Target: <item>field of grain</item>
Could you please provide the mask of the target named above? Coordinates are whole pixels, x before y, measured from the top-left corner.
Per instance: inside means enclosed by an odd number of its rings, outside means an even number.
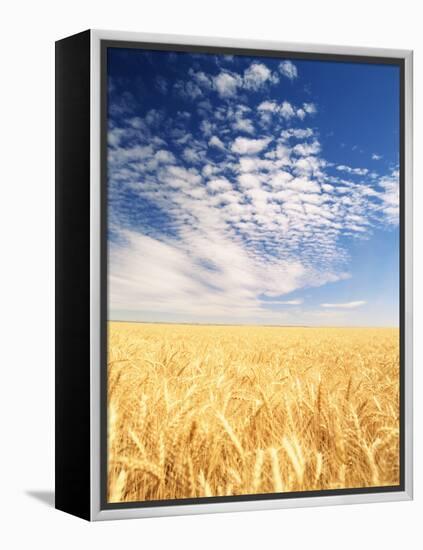
[[[335,328],[298,328],[170,325],[109,322],[108,343],[108,502],[138,501],[393,485],[399,484],[399,334],[397,329]]]

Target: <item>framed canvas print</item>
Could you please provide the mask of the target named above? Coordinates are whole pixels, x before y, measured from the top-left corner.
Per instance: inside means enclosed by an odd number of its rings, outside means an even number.
[[[56,42],[56,508],[93,520],[412,499],[412,224],[412,52],[406,51],[128,33],[90,30]]]

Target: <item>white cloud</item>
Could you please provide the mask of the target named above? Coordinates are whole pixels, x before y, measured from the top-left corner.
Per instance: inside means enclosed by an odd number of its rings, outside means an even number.
[[[294,65],[291,61],[287,60],[285,60],[279,64],[279,69],[282,74],[286,77],[292,80],[298,77],[298,71],[296,65]]]
[[[382,156],[376,153],[373,153],[371,157],[373,159],[371,160],[375,160],[377,161],[382,159]]]
[[[144,120],[151,127],[157,128],[163,119],[164,115],[165,114],[161,111],[157,109],[150,109],[147,113]]]
[[[197,185],[201,183],[201,177],[195,169],[187,169],[183,167],[171,165],[167,167],[163,177],[163,180],[172,187],[176,188],[193,186]]]
[[[279,112],[282,117],[286,119],[289,119],[295,116],[295,111],[292,105],[288,101],[284,101],[280,107]]]
[[[157,161],[164,163],[172,163],[176,160],[174,155],[170,152],[166,150],[161,149],[156,152],[154,156]]]
[[[286,120],[290,120],[296,118],[303,120],[308,115],[314,115],[317,111],[316,106],[312,103],[304,103],[300,109],[286,100],[279,104],[274,100],[265,100],[259,104],[258,109],[264,119],[265,122],[269,123],[272,114],[277,114]]]
[[[240,244],[217,233],[211,237],[190,229],[180,241],[163,241],[131,231],[121,232],[122,244],[111,244],[109,281],[110,303],[113,310],[131,310],[164,314],[171,313],[210,319],[217,317],[231,318],[236,317],[243,319],[253,316],[265,318],[268,314],[257,296],[262,294],[273,297],[290,292],[308,282],[313,285],[313,273],[297,262],[280,261],[270,266],[256,260],[249,255]],[[299,299],[284,302],[288,305],[299,305]]]
[[[315,104],[310,102],[308,103],[303,103],[303,110],[308,114],[314,114],[317,112],[317,108]]]
[[[383,191],[378,195],[382,202],[381,209],[387,222],[393,225],[398,225],[400,212],[399,211],[400,202],[399,191],[399,173],[397,170],[393,170],[390,175],[385,176],[380,179],[379,184]]]
[[[213,88],[222,99],[230,99],[236,96],[241,89],[255,92],[268,85],[279,83],[279,77],[277,73],[272,71],[265,63],[255,61],[242,74],[226,69],[221,69],[218,75],[207,74],[203,71],[198,71],[191,68],[188,72],[189,78],[187,81],[181,80],[175,83],[174,88],[175,92],[182,97],[191,100],[201,100],[202,104],[206,101],[203,97]],[[295,66],[291,66],[287,65],[284,70],[280,69],[282,73],[290,79],[296,70]],[[162,80],[155,85],[162,91],[166,85],[166,81]],[[222,63],[218,63],[218,66],[222,67]],[[208,104],[207,109],[210,110]]]
[[[214,136],[211,137],[208,143],[210,146],[215,147],[222,150],[226,149],[224,144],[220,139],[219,137],[214,135]]]
[[[282,189],[286,188],[288,182],[292,180],[293,178],[292,174],[284,170],[278,170],[272,173],[270,177],[267,181],[274,189]]]
[[[242,86],[242,80],[240,76],[235,73],[226,72],[222,72],[214,78],[214,84],[219,95],[223,98],[229,98],[235,96],[237,92],[238,87]]]
[[[280,109],[276,101],[271,101],[267,100],[259,104],[258,109],[260,111],[265,111],[276,112]]]
[[[191,81],[186,82],[182,81],[175,82],[174,88],[175,92],[182,97],[190,100],[194,100],[204,95],[201,89],[195,82]]]
[[[272,300],[268,302],[265,302],[265,303],[281,305],[300,305],[304,303],[304,300],[302,299],[295,299],[291,300]]]
[[[291,138],[300,139],[305,139],[310,137],[314,135],[314,131],[310,128],[288,128],[290,129],[283,130],[281,133],[281,137],[283,140],[287,140]]]
[[[293,179],[288,182],[287,187],[294,190],[298,192],[307,193],[320,193],[320,185],[316,182],[312,180],[302,177],[298,177]]]
[[[237,118],[233,125],[233,129],[239,131],[243,131],[250,134],[253,134],[255,129],[252,120],[247,118]]]
[[[210,121],[205,119],[201,121],[200,126],[201,131],[207,136],[211,136],[215,128],[215,125],[211,122]]]
[[[243,76],[235,72],[225,70],[220,72],[219,74],[211,79],[218,94],[223,98],[231,98],[235,96],[240,88],[248,90],[256,91],[260,89],[266,84],[273,84],[277,83],[279,79],[277,75],[270,70],[264,63],[253,62],[244,72]],[[208,77],[202,73],[200,85],[204,85]],[[199,83],[199,73],[196,73],[196,82]]]
[[[265,65],[261,63],[253,63],[244,71],[244,87],[256,91],[259,89],[268,81],[272,83],[277,83],[278,79],[277,75],[273,75],[269,68]]]
[[[192,164],[196,164],[202,161],[202,156],[201,152],[197,149],[186,147],[183,151],[182,156],[185,161]]]
[[[237,137],[233,143],[231,148],[233,152],[241,155],[250,154],[254,154],[258,153],[267,147],[271,140],[270,138],[254,139],[245,138],[241,137]]]
[[[222,178],[218,179],[211,180],[207,183],[207,187],[212,191],[215,192],[219,192],[228,191],[232,190],[232,186],[228,180],[224,178]]]
[[[213,86],[213,81],[211,77],[204,72],[202,71],[195,71],[194,69],[190,69],[188,72],[189,74],[193,79],[196,83],[196,84],[205,89],[209,89]]]
[[[319,177],[323,177],[323,173],[321,169],[325,166],[325,161],[315,156],[309,156],[298,158],[293,164],[293,170],[295,175],[302,176],[313,177],[317,178]]]
[[[311,143],[301,143],[294,146],[293,151],[296,154],[302,156],[316,155],[321,151],[321,147],[319,141],[315,140]]]
[[[219,167],[214,164],[210,163],[208,163],[204,165],[201,171],[203,176],[207,178],[214,175],[214,174],[219,173],[220,170]]]
[[[368,302],[361,300],[358,301],[354,301],[343,303],[322,303],[320,307],[327,308],[351,309],[359,307],[366,304]]]
[[[261,184],[260,177],[255,174],[249,173],[244,173],[238,176],[238,181],[239,183],[244,189],[259,188]]]
[[[353,168],[349,166],[345,165],[339,165],[335,168],[339,171],[343,171],[351,174],[363,176],[367,175],[370,171],[366,168]]]

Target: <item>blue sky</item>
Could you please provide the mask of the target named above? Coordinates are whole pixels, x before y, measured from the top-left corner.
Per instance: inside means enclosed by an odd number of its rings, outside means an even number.
[[[108,159],[109,319],[181,322],[298,325],[399,326],[399,68],[388,65],[154,51],[108,48]]]

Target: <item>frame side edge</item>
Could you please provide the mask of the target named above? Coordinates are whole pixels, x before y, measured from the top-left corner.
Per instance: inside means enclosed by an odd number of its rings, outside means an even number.
[[[90,341],[89,326],[90,277],[89,268],[89,146],[89,118],[90,60],[89,56],[90,32],[86,31],[55,43],[55,118],[55,168],[56,282],[55,313],[56,321],[55,336],[56,340],[55,365],[55,476],[56,508],[84,519],[90,519],[90,448],[89,444],[90,424],[89,405],[90,401],[89,352]]]
[[[404,138],[405,182],[405,316],[405,417],[404,421],[405,443],[405,491],[411,500],[413,496],[413,51],[409,50],[404,56],[405,76],[404,96],[405,122]]]

